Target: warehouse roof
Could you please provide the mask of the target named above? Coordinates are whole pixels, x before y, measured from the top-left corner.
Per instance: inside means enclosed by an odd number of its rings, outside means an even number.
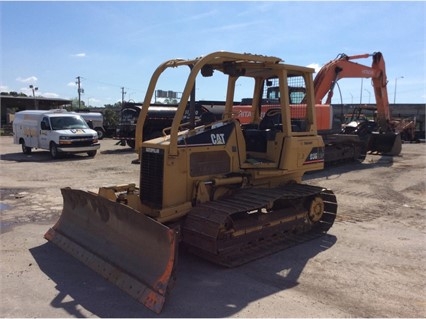
[[[66,105],[70,105],[72,102],[71,100],[56,98],[35,97],[21,96],[5,95],[1,94],[0,97],[1,119],[1,123],[3,124],[7,123],[7,113],[10,112],[14,113],[15,111],[28,110],[32,110],[36,109],[45,110],[56,108]]]

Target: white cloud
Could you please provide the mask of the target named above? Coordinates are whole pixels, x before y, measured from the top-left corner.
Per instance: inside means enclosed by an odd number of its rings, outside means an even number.
[[[87,101],[89,105],[93,106],[93,105],[101,103],[101,100],[96,98],[91,98],[93,97],[89,98],[88,97]]]
[[[43,97],[50,98],[59,98],[59,95],[55,93],[47,92],[45,93],[43,93]]]
[[[36,83],[38,79],[38,78],[34,76],[32,76],[25,78],[19,77],[15,80],[22,83]]]
[[[78,53],[70,55],[73,57],[82,58],[86,57],[86,53],[82,52],[83,53]]]
[[[71,87],[75,87],[78,85],[74,82],[70,82],[66,85],[68,86]]]
[[[308,65],[307,66],[307,67],[315,69],[315,73],[319,73],[318,72],[321,68],[322,67],[318,64],[316,63],[312,63]]]
[[[9,87],[5,85],[0,85],[0,91],[3,92],[8,92],[9,91]]]

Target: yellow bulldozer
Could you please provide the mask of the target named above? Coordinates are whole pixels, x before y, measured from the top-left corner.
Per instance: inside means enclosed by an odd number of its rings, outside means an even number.
[[[140,174],[139,187],[134,184],[100,187],[98,193],[67,188],[61,190],[64,201],[63,211],[57,223],[46,232],[45,238],[60,247],[115,284],[150,309],[158,313],[162,310],[166,295],[175,280],[175,270],[178,247],[183,245],[190,252],[226,267],[233,267],[281,250],[295,243],[321,236],[330,229],[336,217],[337,205],[335,196],[331,190],[301,183],[305,172],[323,169],[324,162],[324,142],[317,134],[312,74],[314,69],[286,64],[279,57],[219,51],[190,60],[173,59],[160,64],[152,75],[137,123],[135,148],[140,160]],[[157,83],[166,70],[184,67],[188,75],[172,125],[163,131],[164,136],[143,141],[143,128]],[[201,122],[195,120],[192,107],[195,102],[196,80],[205,82],[218,73],[225,81],[226,101],[222,119],[201,118]],[[235,91],[242,79],[253,86],[252,118],[250,123],[242,124],[237,120],[238,115],[233,109]],[[272,81],[279,84],[281,100],[277,111],[281,121],[274,121],[278,114],[270,114],[260,119],[263,90]],[[289,88],[303,88],[306,103],[297,107],[298,112],[292,111],[289,99]],[[189,122],[181,124],[188,102],[190,111]]]

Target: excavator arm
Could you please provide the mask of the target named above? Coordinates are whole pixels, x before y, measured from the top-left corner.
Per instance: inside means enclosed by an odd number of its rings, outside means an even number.
[[[340,54],[333,60],[324,65],[317,74],[314,80],[315,104],[322,104],[322,101],[327,94],[325,104],[330,104],[332,99],[335,85],[337,81],[343,78],[371,78],[372,80],[377,107],[377,119],[379,126],[383,130],[387,130],[387,123],[390,119],[390,115],[387,88],[387,81],[384,57],[381,52],[376,52],[372,54],[364,54],[349,56],[345,54]],[[373,59],[371,67],[354,62],[353,60],[369,58],[370,56]]]

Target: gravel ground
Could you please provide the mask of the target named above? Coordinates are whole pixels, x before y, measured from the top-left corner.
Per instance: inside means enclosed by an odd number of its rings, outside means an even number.
[[[176,285],[168,297],[160,317],[426,317],[426,225],[425,221],[426,213],[426,144],[404,144],[401,156],[393,158],[369,154],[364,163],[342,165],[306,175],[305,182],[334,190],[339,204],[337,220],[327,235],[234,269],[225,269],[183,252],[179,256]],[[43,238],[44,233],[58,218],[62,209],[61,186],[94,191],[100,186],[133,183],[138,184],[139,166],[130,163],[137,157],[129,148],[116,145],[114,139],[101,140],[101,149],[94,159],[81,154],[54,161],[46,151],[35,151],[30,155],[23,155],[19,145],[13,145],[11,137],[0,137],[1,240],[0,317],[152,317],[156,315],[79,262]]]

